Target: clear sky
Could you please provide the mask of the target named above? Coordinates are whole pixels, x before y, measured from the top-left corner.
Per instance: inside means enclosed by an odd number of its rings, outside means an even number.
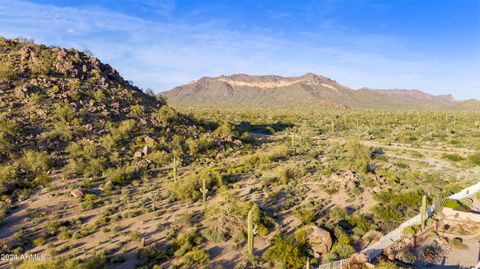
[[[97,57],[116,68],[126,79],[143,88],[151,88],[158,92],[186,83],[204,76],[228,75],[233,73],[270,74],[293,76],[311,72],[327,76],[353,88],[398,88],[419,89],[435,94],[452,93],[457,99],[480,98],[480,0],[447,0],[400,1],[339,0],[315,1],[281,0],[183,1],[83,0],[45,1],[41,0],[23,1],[0,0],[0,35],[7,37],[26,37],[45,44],[89,50]]]

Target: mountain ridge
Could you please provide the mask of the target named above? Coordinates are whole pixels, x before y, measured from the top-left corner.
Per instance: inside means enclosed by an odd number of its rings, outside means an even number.
[[[223,75],[215,77],[204,77],[161,93],[159,95],[168,99],[172,105],[205,106],[234,106],[296,107],[306,105],[322,108],[371,108],[390,109],[394,108],[403,109],[454,109],[480,110],[480,105],[474,102],[470,102],[466,105],[461,105],[463,101],[458,101],[451,95],[435,95],[416,89],[374,89],[366,87],[358,89],[353,89],[327,77],[318,74],[310,73],[294,77],[284,77],[276,75],[249,75],[240,73],[227,76]]]

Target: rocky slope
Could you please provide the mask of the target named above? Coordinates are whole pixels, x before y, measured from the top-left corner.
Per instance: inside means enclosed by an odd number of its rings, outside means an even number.
[[[0,38],[0,195],[7,194],[9,204],[14,201],[23,190],[30,189],[43,184],[36,179],[40,176],[47,178],[59,171],[67,176],[106,177],[110,172],[110,181],[117,174],[116,180],[120,183],[148,171],[148,167],[159,167],[171,161],[173,154],[181,158],[189,149],[185,142],[205,134],[208,148],[230,143],[233,139],[218,142],[216,137],[210,136],[200,124],[191,118],[178,113],[166,105],[164,100],[144,93],[138,88],[122,78],[115,69],[93,57],[77,50],[44,46],[21,40]],[[190,148],[196,145],[190,142]]]
[[[243,74],[236,74],[231,76],[205,77],[187,84],[159,94],[167,98],[170,104],[176,105],[248,106],[279,107],[294,107],[307,106],[325,108],[382,108],[389,109],[393,108],[402,109],[452,109],[459,103],[450,96],[436,96],[416,90],[390,90],[363,88],[358,90],[354,90],[331,79],[313,73],[308,73],[302,76],[296,77],[264,76],[251,76]]]

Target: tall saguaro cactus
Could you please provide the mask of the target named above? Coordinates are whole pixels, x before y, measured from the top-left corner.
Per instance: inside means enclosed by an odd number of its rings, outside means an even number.
[[[248,213],[247,225],[248,249],[248,253],[253,256],[254,252],[254,237],[257,232],[257,227],[254,226],[253,219],[253,206]]]
[[[426,198],[425,194],[422,198],[422,204],[420,209],[421,219],[421,229],[423,230],[425,228],[426,216]]]
[[[202,200],[203,208],[204,212],[206,210],[207,200],[207,196],[208,190],[206,186],[206,179],[207,178],[203,177],[202,182],[202,187],[200,191],[202,194]]]

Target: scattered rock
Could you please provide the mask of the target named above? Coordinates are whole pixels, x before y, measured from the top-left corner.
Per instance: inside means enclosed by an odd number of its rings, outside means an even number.
[[[70,194],[72,196],[75,198],[79,199],[83,198],[84,194],[83,191],[82,191],[79,189],[75,189],[71,191]]]

